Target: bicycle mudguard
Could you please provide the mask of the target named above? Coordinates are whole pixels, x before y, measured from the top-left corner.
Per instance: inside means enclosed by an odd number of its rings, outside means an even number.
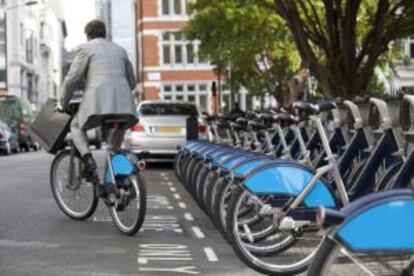
[[[135,155],[126,153],[120,153],[115,155],[114,155],[111,160],[113,172],[113,173],[116,179],[117,176],[128,176],[132,174],[135,170],[135,163],[138,162],[138,158]],[[104,180],[105,179],[104,183],[112,183],[112,179],[111,174],[109,168],[106,169]]]
[[[279,164],[282,162],[286,162],[286,161],[274,158],[266,157],[268,156],[264,156],[262,157],[250,158],[240,162],[233,168],[227,177],[229,181],[230,181],[234,184],[238,185],[242,183],[245,179],[251,172],[259,169],[270,164]]]
[[[335,239],[339,241],[350,250],[362,252],[379,251],[414,251],[414,193],[410,190],[394,190],[375,194],[365,197],[340,210],[345,216],[345,221],[339,226],[333,229],[331,233],[335,235]]]
[[[246,178],[243,183],[244,187],[251,192],[258,195],[279,195],[296,197],[302,192],[315,175],[314,171],[302,165],[291,162],[285,161],[274,164],[269,164],[251,172]],[[313,188],[304,199],[303,202],[306,206],[314,208],[322,206],[330,208],[334,208],[338,205],[333,194],[322,180],[318,180]]]

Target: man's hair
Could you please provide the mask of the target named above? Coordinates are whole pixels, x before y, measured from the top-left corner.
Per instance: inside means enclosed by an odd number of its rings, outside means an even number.
[[[99,38],[106,38],[106,28],[105,23],[99,20],[93,20],[88,23],[87,24],[84,31],[87,36],[92,39]]]

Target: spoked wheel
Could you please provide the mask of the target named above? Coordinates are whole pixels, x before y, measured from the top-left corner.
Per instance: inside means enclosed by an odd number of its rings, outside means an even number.
[[[412,253],[405,252],[370,252],[367,254],[352,252],[343,247],[342,245],[338,244],[329,238],[325,238],[317,254],[318,258],[313,262],[309,269],[308,275],[313,276],[333,276],[337,275],[346,276],[354,276],[356,275],[367,276],[376,275],[374,276],[393,275],[414,275],[414,259]]]
[[[251,210],[246,214],[246,205],[250,205],[253,200],[248,192],[237,186],[233,191],[233,195],[228,207],[226,216],[227,224],[227,233],[234,250],[239,257],[245,264],[259,272],[274,275],[290,275],[299,273],[305,271],[315,255],[317,250],[321,243],[322,237],[317,235],[316,230],[303,228],[289,231],[281,231],[275,227],[274,232],[266,238],[258,241],[250,238],[253,233],[270,225],[271,218],[264,218],[259,224],[251,225],[243,222],[247,217],[253,215]],[[267,254],[265,253],[273,250],[273,254]]]
[[[73,219],[80,220],[84,220],[90,217],[95,212],[98,202],[98,198],[96,193],[96,189],[93,183],[86,182],[85,180],[80,178],[81,161],[78,157],[74,156],[73,163],[72,183],[69,183],[70,162],[71,150],[64,150],[57,154],[52,163],[50,174],[50,182],[53,195],[60,209],[68,216]]]
[[[114,204],[109,207],[112,218],[115,225],[119,231],[126,235],[134,235],[141,227],[144,221],[146,210],[146,186],[143,177],[138,173],[125,178],[118,186],[119,194],[117,195],[112,194]]]

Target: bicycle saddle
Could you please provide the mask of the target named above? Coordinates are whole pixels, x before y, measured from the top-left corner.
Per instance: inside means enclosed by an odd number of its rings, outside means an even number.
[[[273,118],[276,123],[283,124],[292,125],[297,124],[299,123],[299,119],[296,117],[288,113],[281,113],[274,116],[273,117]]]
[[[265,129],[267,129],[266,125],[263,124],[259,122],[255,121],[249,121],[249,125],[252,127],[253,131],[267,130]]]
[[[324,111],[328,111],[337,108],[337,105],[332,101],[321,102],[314,104],[300,101],[298,102],[293,103],[292,107],[300,111],[310,114],[318,114]]]

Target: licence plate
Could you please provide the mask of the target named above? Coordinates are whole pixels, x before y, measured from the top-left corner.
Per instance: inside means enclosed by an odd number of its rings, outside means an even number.
[[[157,131],[160,133],[180,133],[182,132],[182,128],[180,127],[176,127],[164,126],[162,127],[158,127]]]

